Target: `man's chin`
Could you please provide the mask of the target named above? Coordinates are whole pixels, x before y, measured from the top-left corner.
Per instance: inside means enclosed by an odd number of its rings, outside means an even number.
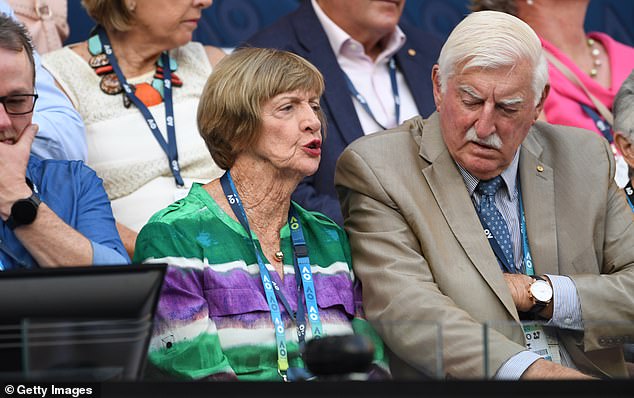
[[[478,158],[467,162],[463,165],[464,169],[468,171],[472,175],[477,178],[483,180],[487,180],[501,174],[504,169],[503,167],[500,167],[500,163],[497,159],[485,158]]]

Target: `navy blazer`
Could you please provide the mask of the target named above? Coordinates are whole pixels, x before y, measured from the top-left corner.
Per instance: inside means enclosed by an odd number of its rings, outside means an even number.
[[[334,176],[336,161],[347,145],[364,134],[342,71],[328,40],[327,36],[316,15],[310,1],[303,1],[297,10],[281,18],[272,25],[251,37],[243,46],[274,48],[290,51],[303,57],[316,66],[324,76],[326,86],[321,105],[327,119],[326,135],[322,144],[322,156],[319,168],[315,174],[304,179],[293,194],[293,199],[306,209],[324,213],[342,226],[343,220],[334,184]],[[433,99],[431,79],[431,68],[436,63],[442,43],[433,36],[401,22],[400,26],[408,39],[396,55],[397,68],[402,72],[412,94],[420,114],[425,118],[435,110]]]

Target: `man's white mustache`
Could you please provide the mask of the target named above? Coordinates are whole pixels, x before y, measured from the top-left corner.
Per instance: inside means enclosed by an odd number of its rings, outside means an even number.
[[[474,142],[478,144],[500,150],[502,146],[502,141],[498,134],[494,133],[483,139],[478,137],[474,127],[471,127],[467,132],[465,138],[468,142]]]

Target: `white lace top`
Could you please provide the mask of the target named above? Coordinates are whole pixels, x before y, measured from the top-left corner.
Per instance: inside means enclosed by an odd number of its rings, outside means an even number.
[[[52,74],[65,91],[83,118],[86,128],[88,151],[87,162],[104,181],[104,186],[112,203],[114,215],[118,222],[138,231],[155,212],[167,206],[182,194],[181,190],[177,190],[166,155],[152,134],[139,110],[133,105],[128,108],[123,107],[123,95],[110,95],[103,93],[99,87],[100,78],[82,57],[66,47],[43,56],[43,64]],[[199,96],[212,69],[203,46],[193,42],[169,53],[178,61],[177,74],[183,82],[183,86],[173,90],[176,133],[181,174],[188,188],[193,181],[205,183],[220,176],[222,172],[214,163],[197,129],[196,118]],[[166,134],[164,103],[149,108],[165,138]],[[128,78],[129,83],[151,82],[153,72],[136,78]]]

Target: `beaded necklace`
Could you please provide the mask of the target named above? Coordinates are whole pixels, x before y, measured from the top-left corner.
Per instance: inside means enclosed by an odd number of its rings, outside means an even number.
[[[88,40],[88,47],[91,57],[88,64],[94,69],[96,74],[101,77],[100,84],[100,88],[105,94],[112,95],[116,95],[123,93],[123,103],[126,108],[129,108],[131,104],[129,97],[125,94],[117,76],[113,69],[105,52],[98,34],[94,33]],[[151,84],[145,83],[141,83],[134,85],[130,85],[136,96],[148,107],[160,104],[163,100],[164,85],[163,84],[163,64],[160,56],[156,62],[156,67]],[[172,87],[181,87],[183,84],[182,80],[174,73],[178,68],[177,61],[170,57],[169,66],[172,73],[171,77]]]
[[[586,42],[588,47],[589,47],[593,62],[591,63],[593,64],[589,74],[592,78],[596,78],[598,74],[598,70],[602,63],[600,56],[601,53],[599,49],[596,45],[596,41],[591,38],[587,38]]]

